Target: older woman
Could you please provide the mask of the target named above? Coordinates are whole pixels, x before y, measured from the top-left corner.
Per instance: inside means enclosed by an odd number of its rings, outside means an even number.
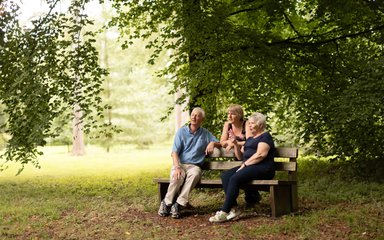
[[[247,126],[247,122],[244,118],[243,108],[239,105],[235,104],[233,104],[228,107],[227,112],[227,117],[228,119],[224,124],[221,137],[220,142],[223,148],[225,148],[228,153],[234,146],[234,145],[231,139],[230,140],[231,136],[235,137],[239,145],[244,145],[246,138],[249,137],[246,130]]]
[[[273,154],[274,150],[274,143],[272,137],[269,132],[266,131],[266,119],[264,115],[260,113],[254,113],[248,120],[249,124],[249,128],[252,135],[246,141],[243,147],[239,146],[237,139],[235,137],[231,137],[232,142],[234,145],[234,150],[235,156],[243,161],[242,165],[231,169],[223,173],[221,177],[225,194],[225,201],[220,211],[217,212],[214,216],[209,219],[210,222],[222,222],[233,219],[241,213],[237,208],[237,198],[239,194],[240,186],[252,180],[265,179],[272,179],[275,174],[275,170]]]

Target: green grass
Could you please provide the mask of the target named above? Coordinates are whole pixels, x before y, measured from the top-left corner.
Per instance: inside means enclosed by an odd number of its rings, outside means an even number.
[[[72,156],[68,151],[66,147],[47,147],[43,149],[44,153],[39,162],[42,168],[38,169],[28,164],[20,176],[16,179],[43,176],[52,176],[56,177],[73,176],[85,176],[122,175],[129,175],[136,174],[143,171],[154,171],[158,169],[168,169],[171,163],[170,158],[171,146],[165,146],[159,145],[148,149],[138,150],[131,146],[125,146],[115,147],[110,153],[106,153],[104,149],[90,146],[86,148],[86,156]],[[0,172],[0,180],[5,177],[9,178],[16,174],[21,166],[14,163],[5,172]]]
[[[123,146],[115,149],[110,154],[94,147],[88,147],[86,157],[72,157],[64,147],[49,147],[44,149],[45,154],[40,161],[41,170],[29,166],[18,176],[14,176],[20,166],[15,165],[0,174],[0,239],[181,239],[370,239],[384,239],[384,189],[382,183],[362,181],[325,160],[306,158],[299,159],[299,197],[300,209],[299,213],[275,219],[269,217],[268,195],[264,193],[262,203],[253,211],[245,211],[245,218],[225,224],[210,224],[207,219],[222,203],[224,195],[221,190],[195,190],[191,196],[191,202],[195,209],[183,219],[177,220],[158,217],[156,213],[158,205],[157,196],[157,187],[152,181],[153,177],[168,176],[171,164],[170,145],[153,147],[146,150],[138,150],[129,146]],[[240,205],[243,200],[239,197]]]

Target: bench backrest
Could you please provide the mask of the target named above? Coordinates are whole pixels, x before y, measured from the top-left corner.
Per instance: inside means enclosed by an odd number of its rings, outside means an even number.
[[[298,150],[298,148],[279,147],[275,149],[275,163],[276,171],[283,171],[288,173],[289,180],[296,180]],[[240,166],[242,162],[235,159],[233,152],[227,153],[222,147],[221,149],[215,148],[214,152],[207,157],[207,159],[201,169],[208,170],[227,170],[234,167]]]

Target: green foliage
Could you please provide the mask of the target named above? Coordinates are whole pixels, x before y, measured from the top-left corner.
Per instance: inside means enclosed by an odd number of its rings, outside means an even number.
[[[47,137],[54,137],[61,130],[61,126],[55,129],[51,128],[54,119],[65,114],[66,119],[72,119],[72,113],[66,110],[73,109],[75,105],[79,105],[83,114],[84,129],[86,133],[99,126],[99,113],[103,111],[99,95],[102,90],[102,78],[107,72],[98,65],[98,54],[94,46],[94,32],[84,31],[84,27],[93,23],[81,12],[86,1],[72,1],[67,14],[57,13],[52,10],[59,1],[48,1],[51,11],[37,19],[32,21],[33,28],[29,29],[22,28],[18,21],[18,6],[10,1],[1,2],[2,10],[0,17],[0,53],[2,57],[0,61],[0,101],[4,106],[4,112],[8,117],[6,123],[1,126],[10,136],[5,153],[2,157],[7,161],[16,161],[24,165],[30,162],[37,166],[36,157],[42,153],[37,150],[37,146],[45,146]]]
[[[146,59],[151,65],[166,51],[172,56],[160,73],[161,79],[169,79],[173,87],[169,93],[186,92],[176,102],[187,102],[188,107],[201,106],[208,112],[205,127],[216,133],[220,131],[224,119],[223,112],[229,103],[240,103],[248,113],[259,110],[270,117],[270,127],[283,145],[301,145],[307,152],[330,156],[362,166],[367,163],[382,167],[384,139],[383,106],[383,57],[384,3],[380,1],[328,0],[306,1],[279,0],[261,1],[206,0],[148,1],[112,0],[116,14],[107,25],[118,28],[125,35],[123,48],[129,48],[139,38],[147,40],[147,48],[152,49],[152,55]],[[107,73],[98,64],[98,54],[94,47],[96,35],[85,27],[93,23],[80,11],[86,1],[73,1],[68,14],[50,13],[34,21],[32,29],[22,29],[17,22],[17,6],[2,1],[2,6],[7,4],[0,16],[1,76],[0,100],[8,117],[4,128],[10,137],[4,158],[25,163],[32,161],[38,155],[37,146],[45,145],[46,138],[55,135],[58,131],[51,129],[53,120],[78,103],[84,113],[85,132],[101,124],[108,139],[113,120],[108,119],[101,123],[99,119],[114,111],[108,107],[101,107],[102,78]],[[144,125],[152,113],[140,112],[142,119],[134,118],[133,126],[127,129],[134,135],[140,135],[135,124]],[[164,99],[154,98],[139,98],[143,104]],[[146,73],[140,76],[130,76],[129,82],[140,80]],[[166,84],[160,81],[154,86],[159,88]],[[130,103],[134,110],[143,106]],[[59,1],[49,1],[52,7]],[[131,91],[140,92],[142,87]],[[151,141],[147,135],[145,142]]]
[[[0,151],[1,151],[5,148],[6,144],[6,134],[1,129],[0,127]],[[4,108],[3,105],[0,104],[0,126],[3,126],[6,122],[6,118],[4,114],[2,114]]]
[[[136,144],[138,148],[147,148],[153,143],[168,141],[174,132],[173,127],[173,117],[160,122],[161,118],[173,100],[173,96],[167,94],[170,88],[165,77],[157,77],[156,72],[167,64],[168,56],[163,50],[159,55],[157,59],[150,64],[147,63],[147,59],[151,56],[152,51],[144,47],[151,39],[146,41],[140,40],[132,40],[132,46],[128,49],[121,49],[121,45],[125,37],[120,37],[117,29],[111,28],[103,29],[96,37],[97,41],[96,46],[100,53],[100,63],[107,68],[110,74],[105,79],[103,86],[104,90],[102,95],[103,102],[113,107],[105,109],[103,113],[106,121],[116,124],[121,131],[121,134],[106,136],[91,134],[89,141],[92,144],[96,143],[103,146],[108,150],[114,146],[121,144]],[[95,20],[95,28],[103,28],[113,15],[113,12],[108,9],[109,4],[105,3],[103,8],[102,17]]]
[[[383,56],[384,4],[380,1],[331,1],[327,0],[309,1],[225,1],[221,0],[137,1],[114,0],[113,5],[119,15],[111,20],[110,26],[116,26],[131,39],[148,37],[155,33],[157,37],[147,45],[154,53],[152,61],[162,49],[172,49],[172,60],[162,73],[172,78],[173,89],[170,93],[186,90],[185,95],[180,98],[179,102],[188,101],[189,107],[201,106],[209,112],[206,127],[213,131],[224,122],[222,116],[223,107],[231,103],[238,103],[244,106],[247,112],[260,111],[274,118],[271,125],[281,141],[290,140],[288,144],[299,144],[306,147],[306,151],[351,160],[355,162],[373,160],[378,162],[383,159],[384,134],[383,129]]]

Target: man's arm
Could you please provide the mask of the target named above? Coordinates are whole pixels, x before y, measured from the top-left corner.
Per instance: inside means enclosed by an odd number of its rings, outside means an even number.
[[[180,160],[178,155],[177,152],[172,152],[171,156],[172,156],[173,163],[172,172],[173,172],[172,179],[178,179],[180,178],[182,169],[180,164]]]

